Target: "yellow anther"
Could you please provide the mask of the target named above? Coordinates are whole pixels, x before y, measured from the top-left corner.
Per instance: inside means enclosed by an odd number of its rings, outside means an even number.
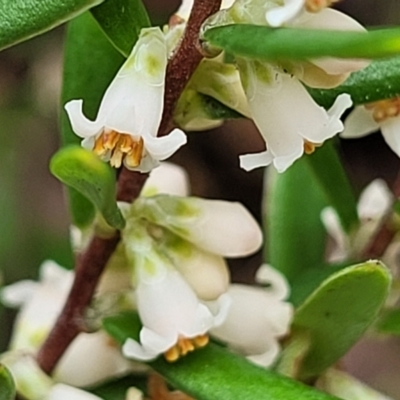
[[[305,5],[306,12],[307,11],[313,13],[319,12],[324,9],[341,0],[306,0]]]
[[[166,351],[164,354],[165,359],[170,362],[174,362],[179,359],[180,355],[180,354],[179,350],[177,346],[173,346],[173,347]]]
[[[304,152],[307,154],[312,154],[315,150],[316,148],[321,146],[321,144],[317,143],[313,143],[306,140],[304,140],[304,145],[303,143],[304,148]]]
[[[370,103],[364,105],[367,110],[371,110],[374,120],[378,123],[383,121],[390,117],[394,117],[400,115],[400,97],[395,97],[397,98],[388,99]]]
[[[110,159],[110,165],[116,168],[121,167],[123,161],[125,158],[126,165],[131,168],[136,167],[140,164],[142,158],[144,145],[143,139],[140,136],[137,140],[128,134],[122,134],[115,131],[108,131],[100,134],[100,135],[95,141],[93,149],[94,153],[100,157],[108,155]]]
[[[165,359],[170,362],[174,362],[179,358],[186,355],[190,352],[194,351],[196,348],[200,348],[205,346],[209,342],[209,338],[206,334],[204,335],[200,335],[194,338],[190,338],[180,337],[175,345],[165,352],[164,355]]]
[[[207,335],[202,335],[195,337],[193,340],[194,344],[196,348],[200,348],[206,346],[209,342],[209,336]]]

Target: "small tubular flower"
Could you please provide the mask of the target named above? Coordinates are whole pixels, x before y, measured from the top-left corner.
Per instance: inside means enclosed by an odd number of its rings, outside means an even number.
[[[228,292],[232,302],[226,318],[221,325],[211,330],[212,336],[227,343],[232,350],[244,355],[253,362],[264,367],[269,367],[275,361],[280,349],[278,339],[288,333],[293,312],[292,306],[284,301],[289,292],[288,285],[283,276],[271,267],[265,264],[260,267],[257,274],[259,281],[271,285],[265,288],[235,284],[230,285]]]
[[[240,156],[241,167],[248,171],[255,168],[268,165],[272,163],[279,172],[284,171],[305,153],[311,153],[326,140],[343,130],[343,124],[339,118],[346,109],[350,107],[352,103],[349,95],[345,94],[339,95],[334,104],[328,111],[317,105],[299,81],[294,77],[268,64],[263,64],[256,61],[240,60],[239,68],[253,118],[266,143],[267,150],[260,153]],[[290,116],[287,114],[290,109]]]
[[[126,357],[142,360],[152,360],[162,353],[168,361],[173,361],[198,347],[206,345],[208,341],[207,332],[222,321],[226,314],[229,301],[224,294],[218,298],[218,312],[214,316],[205,305],[201,303],[192,289],[163,253],[154,248],[152,240],[144,229],[140,233],[137,226],[134,240],[126,241],[127,255],[134,262],[135,270],[137,307],[143,326],[140,335],[140,343],[132,339],[128,339],[123,346],[123,352]]]
[[[361,227],[351,237],[347,236],[340,224],[339,217],[333,208],[329,207],[325,208],[321,214],[322,221],[327,231],[335,243],[329,255],[329,261],[334,262],[340,262],[345,260],[355,254],[363,248],[379,226],[382,219],[392,206],[394,199],[393,195],[384,181],[380,179],[376,179],[369,184],[363,191],[360,196],[357,207],[358,215],[361,222]]]
[[[40,282],[23,281],[3,288],[1,292],[2,302],[7,305],[21,308],[16,320],[11,341],[11,349],[36,353],[53,326],[65,302],[73,281],[74,274],[51,261],[47,261],[40,267]],[[89,386],[112,377],[121,375],[131,370],[131,364],[123,358],[119,350],[104,332],[99,331],[94,333],[80,333],[64,354],[53,375],[58,381],[75,386]]]
[[[169,135],[162,137],[157,137],[157,130],[160,123],[163,106],[164,83],[167,60],[167,48],[163,34],[159,28],[149,28],[142,30],[139,38],[131,54],[125,62],[108,88],[103,98],[95,121],[87,120],[82,111],[83,100],[72,100],[65,105],[74,132],[83,139],[82,146],[93,151],[103,159],[115,167],[120,167],[123,163],[128,169],[147,172],[158,165],[159,161],[168,158],[180,147],[186,143],[186,136],[180,129],[174,129]]]
[[[380,129],[384,139],[391,149],[400,157],[400,138],[399,134],[400,126],[400,98],[394,98],[367,104],[363,106],[357,106],[349,115],[345,120],[344,129],[340,136],[346,139],[358,138],[363,137]]]

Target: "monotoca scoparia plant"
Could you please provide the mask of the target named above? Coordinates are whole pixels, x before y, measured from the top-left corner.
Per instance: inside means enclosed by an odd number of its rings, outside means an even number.
[[[4,307],[18,309],[7,336],[9,318],[1,317],[0,400],[378,400],[391,399],[383,391],[396,395],[395,388],[377,383],[381,392],[353,377],[346,353],[367,334],[369,339],[400,334],[398,266],[400,257],[398,197],[400,196],[400,174],[389,181],[365,179],[360,186],[338,152],[340,138],[356,138],[379,130],[394,153],[400,156],[400,27],[369,29],[338,9],[338,0],[184,0],[161,24],[153,24],[142,0],[14,0],[0,2],[0,48],[6,49],[65,23],[61,118],[61,148],[50,158],[50,172],[65,185],[70,214],[70,238],[61,245],[52,236],[51,224],[41,242],[29,241],[30,246],[13,246],[14,153],[24,160],[23,146],[36,151],[40,141],[31,138],[35,123],[20,125],[23,113],[2,106],[0,101],[1,132],[25,128],[23,142],[2,154],[7,166],[0,190],[5,226],[0,228],[1,300]],[[249,194],[252,213],[232,195],[222,196],[217,186],[211,195],[200,189],[218,173],[234,191],[246,192],[251,170],[264,171],[263,189]],[[43,261],[36,266],[36,258],[28,259],[28,269],[10,272],[5,255],[10,248],[20,256],[37,242]],[[374,177],[385,178],[386,158],[380,158]],[[201,134],[229,120],[229,137],[220,130]],[[19,90],[18,100],[30,94],[27,86]],[[35,198],[32,183],[23,196]],[[232,181],[231,170],[243,169]]]

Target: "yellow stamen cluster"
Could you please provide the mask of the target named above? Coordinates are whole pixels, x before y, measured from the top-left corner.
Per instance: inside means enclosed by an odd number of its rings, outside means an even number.
[[[165,359],[170,362],[173,362],[193,351],[197,348],[203,347],[207,345],[209,341],[209,337],[205,334],[206,335],[201,335],[190,339],[182,337],[179,338],[177,344],[175,345],[164,353]]]
[[[128,134],[122,134],[115,131],[104,131],[95,141],[94,147],[93,149],[94,153],[101,157],[110,154],[110,165],[116,168],[120,168],[124,159],[127,167],[133,168],[138,166],[142,158],[144,143],[141,137],[137,140]]]
[[[341,0],[306,0],[305,3],[305,7],[306,11],[313,13],[315,13],[319,12],[324,9]]]
[[[378,123],[383,121],[388,118],[398,116],[400,113],[400,97],[396,97],[396,98],[384,100],[379,101],[370,103],[365,105],[365,108],[372,111],[374,120]]]
[[[315,150],[317,148],[321,146],[322,144],[317,143],[313,143],[306,140],[304,140],[304,145],[303,143],[304,148],[304,152],[307,154],[312,154]]]

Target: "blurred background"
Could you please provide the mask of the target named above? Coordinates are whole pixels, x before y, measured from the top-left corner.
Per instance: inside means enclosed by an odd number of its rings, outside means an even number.
[[[63,26],[39,37],[11,48],[0,53],[0,268],[2,282],[6,284],[22,279],[36,278],[38,268],[43,260],[50,258],[67,267],[72,267],[72,258],[69,246],[69,216],[61,184],[48,171],[49,160],[59,146],[59,114],[61,110],[59,100],[61,85],[63,46],[65,27]],[[262,190],[263,170],[247,173],[239,169],[238,154],[257,151],[263,149],[263,141],[249,120],[226,124],[217,130],[190,134],[188,144],[175,155],[172,160],[188,169],[194,195],[239,201],[245,204],[257,219],[261,220],[260,200]],[[378,341],[366,339],[353,349],[343,362],[353,373],[396,399],[400,399],[400,389],[398,376],[400,372],[400,341],[396,339]],[[399,160],[388,148],[378,133],[364,139],[341,141],[341,155],[357,192],[369,182],[376,177],[382,177],[390,184],[396,176],[399,169]],[[394,25],[400,23],[400,10],[397,0],[345,0],[337,6],[367,26]],[[179,1],[166,0],[162,1],[150,0],[145,1],[154,24],[165,24],[170,14],[178,7]],[[258,255],[231,263],[233,281],[249,282],[262,257]],[[0,309],[0,350],[5,349],[14,314],[8,310]]]

